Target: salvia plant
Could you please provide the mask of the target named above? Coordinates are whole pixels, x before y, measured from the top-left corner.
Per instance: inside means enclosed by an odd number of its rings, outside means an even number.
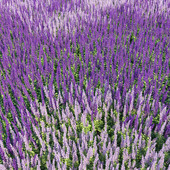
[[[0,5],[0,170],[23,170],[105,170],[163,170],[170,169],[170,49],[170,3],[166,0],[123,0],[37,0],[1,0]]]

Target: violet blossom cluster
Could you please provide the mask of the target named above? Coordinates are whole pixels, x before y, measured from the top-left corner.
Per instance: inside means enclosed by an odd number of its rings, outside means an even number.
[[[169,40],[169,5],[167,1],[139,1],[87,0],[83,1],[79,0],[62,1],[48,0],[41,1],[1,0],[0,5],[0,134],[0,169],[29,170],[29,169],[46,170],[64,169],[69,170],[95,169],[116,170],[135,169],[170,170],[170,63]]]

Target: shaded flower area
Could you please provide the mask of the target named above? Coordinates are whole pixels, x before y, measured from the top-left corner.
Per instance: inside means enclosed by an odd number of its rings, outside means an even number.
[[[91,170],[121,170],[130,169],[151,170],[170,170],[170,67],[169,34],[170,25],[169,10],[170,4],[166,1],[136,0],[138,1],[88,0],[65,0],[40,0],[29,1],[13,0],[1,0],[0,5],[0,169],[21,170],[80,170],[84,169]]]

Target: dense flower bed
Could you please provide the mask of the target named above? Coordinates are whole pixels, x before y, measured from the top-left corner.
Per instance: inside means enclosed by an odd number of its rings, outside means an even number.
[[[170,25],[169,10],[170,4],[166,1],[138,1],[88,0],[72,0],[68,1],[58,0],[39,1],[3,0],[0,4],[0,169],[31,170],[80,169],[94,170],[103,169],[107,170],[132,169],[149,170],[170,169],[170,74],[169,29]]]

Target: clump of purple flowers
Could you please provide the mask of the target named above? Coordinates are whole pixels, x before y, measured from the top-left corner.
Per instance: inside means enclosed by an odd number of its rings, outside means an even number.
[[[76,0],[66,1],[60,0],[56,1],[52,0],[42,1],[36,0],[32,1],[24,0],[14,1],[3,0],[0,4],[0,132],[0,169],[10,169],[19,170],[36,169],[51,170],[56,169],[79,170],[86,169],[90,170],[103,169],[107,170],[144,169],[150,170],[170,169],[170,68],[169,35],[169,4],[165,1],[158,2],[154,1],[124,1],[102,0],[98,1]]]

